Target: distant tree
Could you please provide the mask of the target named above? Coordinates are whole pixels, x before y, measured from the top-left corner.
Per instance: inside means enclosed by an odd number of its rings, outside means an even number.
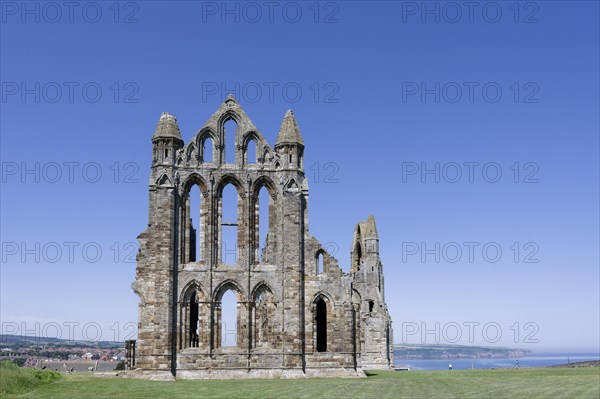
[[[125,370],[126,368],[126,362],[124,360],[120,360],[122,361],[119,361],[114,370]]]
[[[26,359],[24,358],[16,358],[12,360],[13,363],[20,367],[23,367],[24,363],[25,365]]]

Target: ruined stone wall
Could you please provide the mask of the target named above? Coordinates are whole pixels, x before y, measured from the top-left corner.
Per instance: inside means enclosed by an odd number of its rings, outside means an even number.
[[[387,326],[391,325],[382,292],[376,293],[371,287],[382,272],[377,251],[363,249],[371,265],[377,263],[377,272],[369,273],[366,267],[360,272],[343,273],[336,260],[308,231],[308,186],[303,169],[304,143],[291,110],[286,114],[274,149],[269,145],[234,99],[228,98],[189,143],[184,146],[174,117],[163,113],[153,140],[153,164],[150,179],[150,201],[149,225],[139,237],[140,245],[134,290],[140,297],[136,367],[142,375],[162,370],[182,378],[208,378],[252,376],[294,376],[362,375],[361,362],[366,359],[369,367],[390,367],[389,352],[381,351],[392,342]],[[223,228],[223,212],[222,192],[229,183],[237,190],[237,260],[233,262],[221,259]],[[234,347],[221,347],[221,298],[227,290],[233,291],[237,299],[237,341]],[[269,192],[268,212],[269,228],[266,243],[259,243],[259,191],[264,187]],[[237,123],[235,149],[225,148],[224,123],[231,118]],[[189,192],[194,185],[200,188],[200,210],[191,209]],[[257,161],[248,159],[248,146],[252,140],[256,146]],[[377,300],[377,311],[365,312],[367,300]],[[225,151],[235,151],[235,163],[225,164]],[[193,230],[192,220],[200,217],[200,231]],[[322,271],[317,268],[318,256],[323,258]],[[212,149],[204,147],[209,138],[213,143]],[[202,246],[195,254],[195,241]]]

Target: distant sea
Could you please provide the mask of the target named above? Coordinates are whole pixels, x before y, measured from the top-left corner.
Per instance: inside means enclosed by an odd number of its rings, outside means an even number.
[[[542,367],[570,363],[587,361],[600,360],[600,353],[552,354],[532,354],[527,356],[517,357],[495,358],[479,358],[469,359],[465,358],[457,359],[411,359],[401,356],[402,351],[395,351],[395,368],[408,367],[412,370],[447,370],[450,363],[454,370],[481,369],[502,368],[514,368],[518,363],[519,367]]]

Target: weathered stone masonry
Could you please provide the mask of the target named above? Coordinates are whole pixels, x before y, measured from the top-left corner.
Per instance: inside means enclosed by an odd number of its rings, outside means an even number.
[[[379,239],[373,216],[357,224],[353,235],[350,273],[344,273],[337,262],[308,230],[308,184],[304,174],[304,143],[292,110],[286,113],[275,145],[272,149],[233,97],[228,97],[188,144],[183,143],[176,119],[168,113],[162,114],[152,140],[153,157],[149,188],[149,225],[139,236],[140,248],[137,259],[136,279],[132,286],[139,298],[136,370],[131,374],[149,378],[214,378],[334,376],[364,376],[363,369],[394,367],[391,321],[384,298],[383,268],[379,256]],[[221,347],[221,299],[227,290],[233,291],[237,299],[237,341],[235,346]],[[238,200],[237,221],[224,220],[222,194],[228,184],[236,188]],[[237,257],[234,262],[223,258],[223,227],[237,225]],[[259,206],[268,206],[269,224],[265,242],[259,243]],[[236,121],[235,148],[225,148],[225,122]],[[200,209],[190,209],[190,190],[194,185],[200,188]],[[259,192],[264,187],[269,191],[269,205],[259,203]],[[235,163],[225,163],[226,151],[235,151]],[[248,158],[250,144],[255,146],[256,160]],[[192,220],[199,217],[199,231],[193,228]]]

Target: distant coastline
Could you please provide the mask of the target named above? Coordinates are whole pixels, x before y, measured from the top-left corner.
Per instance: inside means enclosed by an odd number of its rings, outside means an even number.
[[[437,345],[415,344],[403,344],[399,345],[394,345],[395,358],[412,359],[462,359],[485,358],[516,358],[531,355],[532,351],[528,349],[501,347],[470,346],[468,345]]]
[[[597,367],[600,363],[600,355],[599,351],[587,352],[554,353],[550,352],[537,353],[527,349],[500,347],[493,347],[458,345],[410,345],[395,345],[394,352],[395,368],[407,370],[446,370],[451,369],[455,370],[484,369],[506,369],[559,367],[568,368]]]

